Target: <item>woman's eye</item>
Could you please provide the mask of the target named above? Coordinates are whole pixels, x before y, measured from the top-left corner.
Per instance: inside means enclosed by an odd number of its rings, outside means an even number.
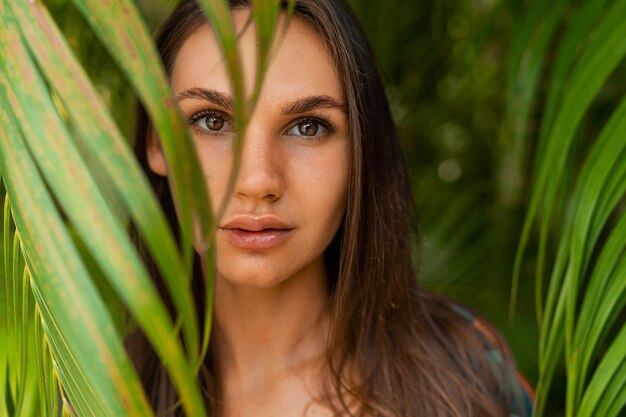
[[[329,130],[322,122],[314,119],[306,119],[299,122],[292,127],[287,131],[287,135],[298,136],[314,137],[319,136],[326,134]]]
[[[232,131],[232,127],[230,122],[225,115],[213,113],[201,113],[191,117],[190,122],[194,127],[205,133],[215,133]]]
[[[218,131],[222,129],[225,123],[225,121],[221,118],[213,116],[206,116],[201,119],[202,121],[202,127],[206,127],[209,130]]]

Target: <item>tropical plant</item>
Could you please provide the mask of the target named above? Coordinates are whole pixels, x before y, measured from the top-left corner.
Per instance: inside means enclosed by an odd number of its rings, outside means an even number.
[[[542,68],[548,68],[545,96],[535,150],[528,209],[521,236],[514,278],[519,280],[521,260],[535,222],[539,223],[539,245],[536,266],[536,308],[540,331],[538,397],[539,404],[547,398],[555,370],[563,352],[567,374],[565,416],[623,416],[626,404],[626,325],[623,320],[626,300],[626,259],[623,255],[626,247],[626,215],[623,204],[626,193],[626,142],[623,137],[626,126],[626,102],[623,85],[623,68],[626,61],[626,1],[589,0],[573,5],[566,1],[532,3],[517,28],[519,42],[513,47],[509,85],[509,121],[520,156],[525,155],[522,150]],[[593,113],[602,111],[601,119],[593,119]]]
[[[622,265],[626,238],[623,231],[626,162],[622,129],[625,66],[623,1],[475,1],[471,2],[425,1],[419,10],[407,2],[353,2],[369,26],[383,64],[406,147],[431,173],[422,168],[416,180],[422,232],[422,278],[429,288],[456,296],[489,311],[490,303],[483,298],[499,299],[515,259],[511,315],[517,310],[519,285],[524,297],[535,278],[537,325],[539,329],[538,412],[554,415],[564,409],[567,416],[623,415],[626,390],[626,351],[622,340],[626,278]],[[509,333],[532,339],[532,331],[515,316],[515,327],[507,329],[505,320],[499,321],[497,313],[492,316]],[[480,160],[480,166],[489,166],[487,175],[464,173],[473,169],[472,160]],[[499,126],[486,131],[492,113],[497,115]],[[450,161],[456,172],[452,177],[441,171]],[[408,26],[426,27],[409,33],[418,41],[409,39]],[[533,235],[535,222],[539,223],[538,240]],[[480,156],[493,152],[495,162]],[[520,241],[516,261],[513,243]],[[494,59],[501,63],[493,74]],[[425,95],[434,88],[442,93]],[[499,112],[487,99],[504,109]],[[563,394],[564,404],[556,403]]]
[[[193,219],[200,219],[206,242],[210,242],[214,223],[195,154],[186,137],[145,24],[131,1],[71,0],[147,108],[158,131],[172,171],[172,185],[181,213],[182,244],[179,248],[121,132],[128,130],[115,119],[44,4],[40,1],[0,0],[0,198],[3,204],[2,261],[0,285],[0,415],[17,416],[95,415],[153,415],[121,343],[129,327],[127,316],[144,331],[169,370],[187,415],[206,415],[194,373],[207,348],[210,334],[211,303],[207,303],[203,328],[199,327],[189,283],[192,268],[190,238]],[[517,300],[516,289],[536,276],[536,308],[539,331],[538,414],[553,412],[549,394],[564,358],[566,374],[564,407],[567,417],[623,416],[626,402],[626,263],[623,255],[626,244],[626,161],[624,80],[626,49],[626,2],[619,0],[498,2],[491,8],[476,0],[486,29],[462,44],[458,38],[469,26],[451,12],[465,6],[453,1],[425,1],[419,8],[404,0],[387,0],[383,9],[375,2],[352,0],[352,4],[373,32],[374,45],[390,78],[389,94],[410,157],[420,157],[419,147],[408,136],[433,117],[431,102],[421,107],[424,116],[413,117],[407,102],[424,99],[405,86],[417,83],[436,66],[454,66],[440,56],[415,77],[415,56],[424,61],[436,49],[462,62],[444,79],[432,83],[440,105],[472,107],[479,102],[451,102],[459,83],[490,106],[505,108],[491,132],[499,134],[488,176],[480,172],[481,181],[455,180],[455,157],[446,157],[438,175],[419,175],[419,203],[422,212],[424,281],[429,288],[462,296],[470,288],[499,295],[515,255],[514,244],[519,240],[512,299]],[[224,0],[202,0],[202,6],[220,38],[231,74],[238,122],[244,123],[255,102],[244,99],[233,31]],[[170,318],[126,232],[129,223],[138,229],[166,282],[175,307],[176,321]],[[254,16],[260,36],[260,83],[277,16],[277,1],[256,0]],[[473,127],[443,117],[433,136],[453,145],[483,134],[484,117]],[[485,74],[481,53],[494,45],[508,48],[501,96],[493,86],[485,100],[487,85],[497,77]],[[415,26],[412,16],[430,24],[437,48],[423,49],[427,36],[410,43],[388,29]],[[534,247],[534,224],[538,222],[538,247]],[[488,147],[483,142],[471,156],[475,157]],[[460,79],[457,69],[473,69]],[[495,219],[489,212],[508,213]]]
[[[170,180],[181,215],[182,246],[180,250],[158,204],[129,147],[45,6],[38,1],[0,1],[0,52],[2,68],[0,72],[0,165],[2,174],[4,210],[2,289],[2,342],[0,414],[7,415],[70,415],[72,409],[80,416],[152,415],[148,402],[121,342],[126,330],[122,316],[127,312],[150,340],[172,378],[187,415],[202,416],[206,414],[195,374],[208,346],[211,320],[212,285],[207,285],[207,306],[204,329],[199,329],[189,282],[192,268],[192,221],[200,225],[208,262],[212,262],[210,243],[215,223],[197,158],[178,114],[152,41],[133,3],[122,0],[103,5],[97,0],[78,0],[73,2],[128,78],[138,97],[144,102],[160,137],[171,171]],[[200,1],[224,49],[231,79],[239,131],[243,131],[248,114],[255,100],[244,100],[242,78],[228,6],[225,1]],[[175,307],[176,321],[171,319],[125,229],[131,223],[137,228],[164,278]],[[254,18],[259,35],[259,81],[267,58],[278,13],[278,2],[254,0]],[[123,301],[124,311],[115,308],[115,300]]]

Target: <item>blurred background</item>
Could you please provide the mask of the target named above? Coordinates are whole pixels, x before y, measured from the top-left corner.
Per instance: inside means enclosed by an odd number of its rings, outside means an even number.
[[[538,64],[523,53],[525,44],[544,41],[540,32],[527,31],[530,2],[497,0],[349,0],[368,34],[376,53],[410,169],[415,198],[419,209],[419,277],[423,286],[434,292],[451,296],[479,310],[500,329],[508,340],[520,369],[533,384],[537,376],[537,332],[534,295],[535,248],[531,242],[524,257],[515,314],[509,315],[513,263],[525,212],[533,169],[533,155],[539,130],[546,79],[545,66],[549,65],[553,43],[550,37],[542,45],[546,58]],[[49,7],[125,133],[131,139],[133,126],[133,92],[105,50],[69,0],[48,0]],[[622,65],[603,88],[584,123],[583,130],[596,133],[606,119],[603,109],[613,106],[624,93],[624,87],[618,81],[624,79],[626,68]],[[176,2],[169,0],[137,0],[147,24],[153,33]],[[556,416],[562,413],[557,404],[563,404],[563,369],[557,371],[546,415]],[[512,103],[534,98],[521,115]],[[551,30],[556,35],[566,23],[564,19]],[[584,149],[588,144],[582,140],[576,145]],[[544,10],[548,19],[550,6],[548,1]],[[567,16],[567,4],[561,12]]]

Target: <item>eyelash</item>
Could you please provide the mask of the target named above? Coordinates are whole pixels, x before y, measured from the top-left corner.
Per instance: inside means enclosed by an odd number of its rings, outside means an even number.
[[[290,135],[293,136],[299,136],[308,140],[313,140],[320,139],[326,136],[333,134],[336,130],[335,126],[329,121],[323,118],[318,117],[314,116],[306,116],[295,120],[291,122],[289,126],[286,130],[287,132],[300,124],[309,122],[313,122],[317,124],[327,131],[324,133],[313,136],[299,135]]]
[[[197,122],[206,117],[212,116],[221,119],[225,122],[231,123],[230,117],[225,113],[220,111],[207,109],[195,113],[187,118],[186,123],[192,127],[194,131],[200,134],[213,136],[222,134],[227,131],[213,131],[201,128],[196,125]]]
[[[190,125],[197,133],[211,136],[223,134],[226,131],[213,131],[201,128],[195,125],[198,121],[205,117],[213,116],[224,120],[225,122],[232,123],[230,117],[223,112],[215,110],[201,110],[186,118],[186,124]],[[307,140],[313,140],[320,139],[325,136],[332,134],[336,131],[336,127],[327,119],[315,116],[305,116],[292,121],[285,130],[286,132],[292,129],[301,123],[312,122],[316,123],[327,131],[326,132],[315,136],[310,136],[300,135]],[[290,135],[293,136],[300,136],[298,135]]]

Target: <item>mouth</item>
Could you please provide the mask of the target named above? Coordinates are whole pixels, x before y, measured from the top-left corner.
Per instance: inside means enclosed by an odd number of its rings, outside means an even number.
[[[281,245],[290,235],[294,228],[287,223],[276,217],[272,216],[257,217],[251,216],[240,216],[232,219],[225,223],[219,228],[219,232],[225,235],[230,243],[237,248],[248,250],[255,250],[270,249]]]

